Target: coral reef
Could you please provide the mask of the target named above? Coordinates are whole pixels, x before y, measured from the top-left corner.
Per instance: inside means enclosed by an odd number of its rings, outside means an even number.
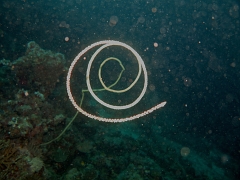
[[[57,114],[55,108],[48,102],[42,99],[43,98],[35,93],[31,92],[21,89],[15,94],[15,99],[11,100],[2,99],[0,106],[3,112],[1,115],[2,119],[2,123],[1,124],[5,133],[7,133],[9,137],[25,137],[32,138],[36,136],[41,140],[41,135],[49,130],[49,126],[55,126],[65,120],[65,117],[61,114]]]
[[[24,180],[29,179],[45,179],[44,174],[45,169],[44,165],[43,150],[38,146],[42,143],[44,134],[52,130],[51,128],[56,127],[66,120],[66,117],[49,101],[48,97],[52,92],[61,75],[64,71],[64,67],[65,59],[63,55],[59,53],[55,53],[41,49],[35,42],[29,42],[25,56],[21,57],[15,61],[10,61],[4,59],[0,61],[0,71],[4,78],[0,78],[0,82],[1,86],[4,85],[0,92],[0,132],[1,136],[0,147],[0,179],[20,179]],[[8,90],[12,88],[12,92]]]
[[[45,98],[52,92],[56,84],[59,80],[60,75],[64,73],[65,68],[64,67],[65,62],[65,58],[63,54],[59,53],[54,53],[51,51],[46,51],[41,48],[36,42],[32,41],[27,44],[27,48],[25,56],[19,58],[12,63],[12,67],[16,75],[16,80],[19,87],[34,91],[38,91],[43,94]]]

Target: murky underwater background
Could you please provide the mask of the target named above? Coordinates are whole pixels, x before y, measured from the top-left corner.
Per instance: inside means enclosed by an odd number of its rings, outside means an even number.
[[[91,180],[96,179],[140,180],[207,179],[222,180],[239,179],[240,143],[240,42],[240,5],[238,0],[132,0],[48,0],[41,1],[26,0],[4,0],[0,6],[0,175],[0,179],[58,179],[62,180],[73,179]],[[69,100],[66,89],[66,78],[69,66],[78,53],[91,44],[102,40],[115,40],[128,44],[140,54],[146,66],[149,80],[147,92],[138,104],[128,110],[113,110],[100,105],[88,92],[84,93],[82,108],[89,113],[106,118],[125,118],[142,112],[164,101],[168,102],[164,107],[136,120],[120,123],[101,122],[88,118],[80,113],[74,117],[77,111]],[[108,57],[115,57],[121,60],[125,69],[115,89],[124,89],[133,82],[138,72],[137,60],[131,52],[119,46],[112,46],[99,53],[91,68],[91,82],[94,89],[103,88],[98,78],[98,70],[102,61]],[[85,80],[87,65],[92,55],[99,47],[87,52],[75,66],[72,74],[71,87],[74,98],[78,104],[83,96],[82,90],[87,89]],[[99,97],[108,103],[116,105],[125,105],[135,100],[141,92],[145,80],[142,74],[140,79],[132,89],[125,93],[118,94],[105,91],[95,92]],[[115,82],[121,70],[118,62],[110,61],[102,68],[102,76],[107,86]],[[43,144],[57,138],[71,120],[75,120],[60,138],[48,144]]]

